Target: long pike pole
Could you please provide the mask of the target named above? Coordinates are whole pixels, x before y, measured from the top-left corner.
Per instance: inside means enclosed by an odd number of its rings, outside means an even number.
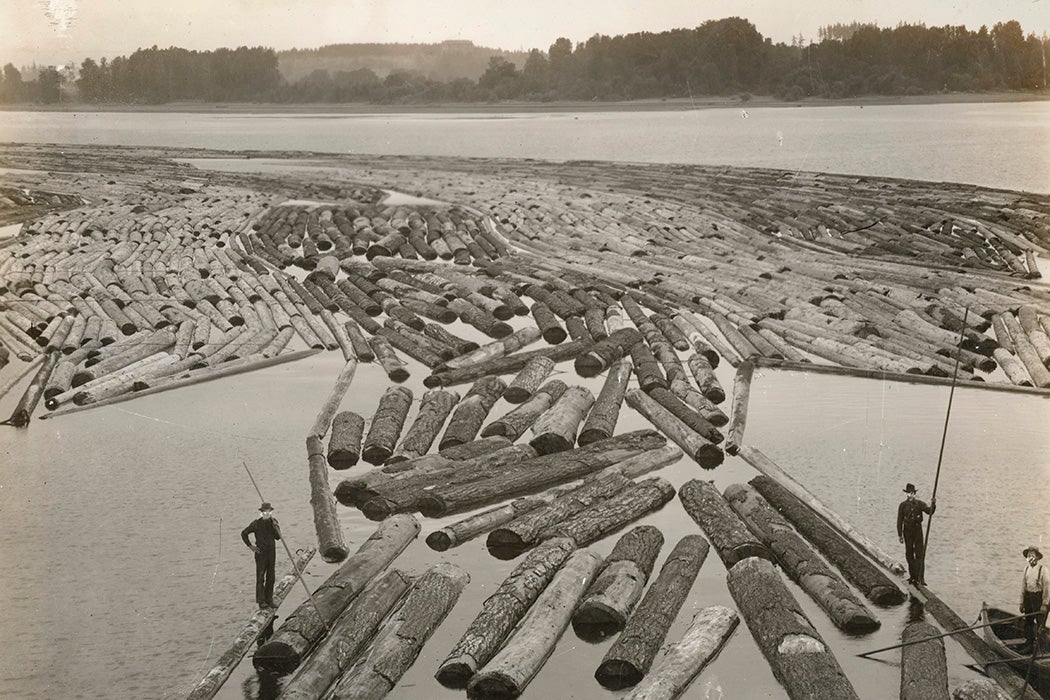
[[[328,622],[322,614],[317,605],[310,590],[302,576],[302,572],[297,572],[299,580],[307,594],[312,606],[325,627],[326,633],[330,632],[330,628]],[[242,460],[242,464],[252,483],[262,503],[266,501],[259,488],[245,461]],[[295,570],[295,559],[286,542],[283,537],[280,540],[292,564],[293,570]]]
[[[961,344],[963,340],[969,313],[969,305],[965,309],[959,337],[959,341],[956,347],[956,355],[949,398],[942,436],[931,500],[935,500],[941,468],[953,398],[956,385],[961,352]],[[924,555],[927,549],[933,514],[928,517],[923,549]]]
[[[938,639],[964,632],[983,628],[1024,618],[1036,613],[1030,613],[1015,616],[988,623],[983,623],[950,631],[939,635],[919,639],[858,654],[855,655],[861,658],[865,658],[874,654],[882,652],[905,647],[924,642]]]

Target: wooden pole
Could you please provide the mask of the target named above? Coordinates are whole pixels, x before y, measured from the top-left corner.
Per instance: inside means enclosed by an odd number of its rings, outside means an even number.
[[[746,423],[751,381],[754,369],[754,363],[746,359],[738,366],[734,384],[734,391],[731,421],[725,448],[726,452],[732,455],[738,454],[741,446]]]

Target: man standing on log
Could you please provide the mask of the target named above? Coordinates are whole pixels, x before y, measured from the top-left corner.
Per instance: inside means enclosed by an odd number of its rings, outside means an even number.
[[[273,597],[275,570],[275,541],[282,538],[278,521],[272,517],[273,509],[270,503],[264,501],[259,508],[260,517],[252,521],[241,533],[242,541],[255,553],[256,573],[256,601],[260,608],[274,608]],[[252,532],[255,536],[255,543],[251,543],[248,536]]]
[[[1020,651],[1025,654],[1031,653],[1036,650],[1037,636],[1045,621],[1050,603],[1050,573],[1045,566],[1039,563],[1043,555],[1037,547],[1029,546],[1022,551],[1028,563],[1024,570],[1020,607],[1020,612],[1028,616],[1025,620],[1025,646]]]
[[[916,498],[917,490],[913,483],[908,483],[904,489],[907,498],[899,504],[897,520],[897,531],[900,542],[905,544],[907,562],[909,570],[909,584],[927,585],[924,578],[924,560],[925,554],[923,528],[922,529],[923,513],[933,514],[936,509],[936,498],[931,499],[929,506]]]

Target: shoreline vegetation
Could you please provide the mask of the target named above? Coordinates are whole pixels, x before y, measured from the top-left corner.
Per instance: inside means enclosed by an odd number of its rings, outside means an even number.
[[[545,102],[510,100],[493,102],[425,102],[410,104],[379,104],[363,102],[333,103],[312,102],[308,103],[180,101],[161,104],[111,103],[0,104],[0,112],[135,113],[329,114],[474,113],[552,113],[642,111],[682,111],[700,109],[736,108],[741,109],[807,107],[929,105],[933,104],[1034,102],[1050,100],[1050,91],[993,91],[989,92],[954,92],[918,95],[876,95],[841,98],[810,97],[798,100],[786,100],[767,95],[756,95],[743,99],[739,96],[704,96],[696,98],[663,98],[611,101],[564,100]]]

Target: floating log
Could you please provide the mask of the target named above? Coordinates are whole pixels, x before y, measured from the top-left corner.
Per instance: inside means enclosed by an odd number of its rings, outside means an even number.
[[[455,349],[458,355],[466,354],[479,349],[478,343],[462,338],[451,333],[445,329],[434,324],[426,324],[424,331],[424,335]]]
[[[378,700],[388,695],[415,660],[423,646],[456,603],[470,578],[466,571],[451,563],[443,562],[431,567],[414,582],[403,603],[381,626],[365,655],[335,684],[330,696],[334,700]]]
[[[401,443],[386,462],[391,463],[419,457],[427,453],[452,410],[460,398],[458,393],[441,390],[429,390],[424,393],[418,414]]]
[[[480,364],[509,355],[534,342],[540,338],[540,330],[534,327],[528,326],[511,333],[494,342],[485,345],[473,351],[442,363],[441,369],[461,369],[468,366]]]
[[[361,362],[373,362],[375,359],[375,354],[365,337],[359,325],[353,320],[345,321],[344,329],[352,347],[356,358]]]
[[[587,550],[574,552],[559,570],[522,619],[513,635],[487,664],[471,678],[467,686],[467,697],[473,699],[515,698],[520,695],[545,662],[570,621],[573,609],[594,577],[603,560],[598,554]]]
[[[712,469],[725,461],[722,449],[695,432],[666,409],[641,390],[636,389],[626,392],[626,403],[644,417],[670,439],[680,446],[692,459],[705,469]]]
[[[630,350],[636,377],[641,390],[647,392],[657,387],[668,388],[668,383],[652,351],[646,343],[636,343]]]
[[[699,413],[687,405],[669,390],[657,387],[648,392],[648,396],[670,412],[689,428],[705,439],[717,445],[724,439],[722,433]]]
[[[503,321],[498,320],[489,313],[461,298],[454,298],[449,303],[449,308],[457,313],[462,321],[472,326],[486,335],[496,339],[500,339],[511,335],[515,331],[512,327]]]
[[[28,375],[38,369],[38,365],[44,361],[45,357],[42,355],[38,355],[30,360],[18,375],[12,377],[5,383],[0,385],[0,399],[2,399],[12,388],[16,386]]]
[[[429,388],[440,386],[450,386],[466,383],[488,375],[498,375],[516,372],[525,366],[532,358],[539,356],[548,357],[556,362],[572,359],[592,345],[586,341],[573,341],[556,346],[517,354],[492,360],[488,362],[463,368],[437,372],[424,379],[424,385]]]
[[[574,370],[583,378],[596,376],[607,369],[615,362],[630,352],[631,348],[644,340],[640,332],[632,328],[623,328],[614,331],[606,338],[596,343],[574,360]]]
[[[695,353],[688,358],[687,363],[701,393],[715,404],[719,404],[725,400],[725,393],[714,374],[712,367],[703,354]]]
[[[596,503],[567,519],[544,530],[539,534],[540,540],[552,537],[570,537],[579,546],[586,546],[601,539],[663,506],[675,496],[675,490],[670,483],[658,476],[640,482],[627,484],[623,489],[603,502]]]
[[[373,465],[381,464],[391,456],[400,436],[413,399],[412,391],[403,386],[391,386],[384,393],[372,418],[369,429],[364,441],[361,455],[364,460]]]
[[[948,679],[944,642],[936,628],[925,622],[919,621],[908,624],[904,629],[901,636],[902,643],[906,645],[901,650],[901,667],[900,696],[901,700],[949,700]],[[919,641],[931,637],[935,638],[925,642]]]
[[[740,449],[746,424],[750,387],[754,369],[754,364],[746,359],[738,367],[734,382],[734,392],[732,410],[732,417],[725,449],[730,455],[736,455]]]
[[[329,442],[327,457],[328,464],[334,469],[347,469],[357,464],[360,454],[362,437],[365,421],[363,417],[356,413],[349,411],[343,411],[335,415],[332,424],[332,435]]]
[[[531,310],[534,319],[541,332],[543,339],[548,343],[552,345],[556,345],[561,343],[567,339],[567,331],[560,325],[556,316],[547,305],[541,302],[537,302],[532,305]],[[589,341],[576,341],[579,342],[591,342]]]
[[[290,615],[270,640],[256,651],[252,661],[256,668],[283,674],[295,669],[310,649],[324,634],[327,627],[363,589],[365,585],[399,555],[419,533],[419,523],[411,515],[401,515],[386,519],[343,565],[313,592],[311,600],[305,601]]]
[[[811,543],[852,583],[871,600],[880,606],[896,605],[905,601],[906,595],[893,581],[872,564],[819,516],[786,488],[769,476],[761,475],[748,482]]]
[[[1008,695],[1002,687],[990,678],[978,678],[970,680],[955,688],[951,696],[953,700],[1012,700],[1012,696]]]
[[[472,441],[478,433],[485,419],[506,388],[505,382],[497,376],[488,376],[477,380],[455,409],[439,443],[439,450]]]
[[[322,558],[327,562],[339,562],[345,559],[348,553],[348,548],[343,537],[336,512],[335,501],[328,480],[324,449],[322,439],[315,435],[309,435],[306,440],[311,491],[310,503],[313,510],[315,529]]]
[[[45,353],[43,362],[14,408],[10,417],[2,423],[16,427],[24,427],[28,425],[47,385],[49,379],[60,358],[60,353],[54,352]]]
[[[317,416],[309,434],[322,439],[328,432],[334,417],[345,394],[353,380],[357,365],[357,360],[352,360],[345,363],[329,395]]]
[[[594,675],[598,682],[605,688],[617,690],[636,685],[647,673],[666,635],[691,589],[709,550],[709,543],[701,535],[687,535],[678,542],[664,562],[657,578],[649,588],[617,639],[606,653]]]
[[[710,538],[716,550],[728,569],[738,562],[748,557],[758,557],[771,560],[772,555],[765,545],[759,541],[735,513],[712,482],[693,479],[687,482],[679,489],[679,497],[686,511]]]
[[[589,412],[579,435],[578,444],[584,446],[593,442],[613,436],[633,366],[628,358],[623,358],[612,365],[597,399]]]
[[[734,610],[721,606],[710,606],[701,609],[694,617],[681,640],[672,645],[646,678],[626,696],[624,700],[672,700],[680,696],[707,664],[714,659],[736,629],[740,619]]]
[[[879,621],[853,593],[848,586],[763,498],[752,487],[734,483],[725,490],[724,497],[732,508],[773,554],[780,565],[797,584],[820,605],[839,629],[852,634],[863,634],[872,632],[880,626]]]
[[[718,427],[724,426],[729,422],[729,418],[722,410],[692,387],[687,381],[677,380],[670,383],[670,390],[672,394],[695,411],[712,425]]]
[[[792,700],[857,699],[857,695],[828,646],[813,627],[771,563],[756,557],[747,557],[730,567],[727,580],[730,592],[753,637],[767,660],[775,676]]]
[[[703,335],[682,314],[676,314],[671,319],[674,324],[679,330],[688,340],[693,350],[698,353],[702,354],[713,368],[717,368],[720,361],[720,355],[707,341]]]
[[[560,380],[555,379],[548,382],[539,388],[532,398],[483,428],[480,434],[483,437],[502,436],[515,441],[546,411],[560,398],[567,389],[566,385]]]
[[[508,403],[517,404],[523,403],[531,398],[556,365],[550,357],[534,357],[521,370],[504,392],[503,397]]]
[[[595,400],[589,389],[579,386],[572,386],[567,389],[552,407],[542,414],[532,426],[533,438],[529,444],[541,455],[572,449],[576,441],[577,430]]]
[[[409,378],[410,374],[406,367],[406,363],[398,357],[394,349],[387,338],[381,335],[374,335],[368,342],[375,356],[390,380],[400,384]]]
[[[315,552],[312,548],[298,551],[291,572],[282,576],[276,583],[273,591],[274,607],[257,609],[245,627],[238,635],[229,649],[222,654],[216,663],[196,684],[187,695],[187,700],[209,700],[214,697],[241,661],[251,645],[256,641],[265,629],[271,625],[276,616],[276,610],[290,591]]]
[[[457,546],[513,520],[523,514],[549,503],[555,497],[551,490],[542,494],[517,499],[505,505],[498,506],[461,520],[431,533],[426,539],[427,546],[436,551],[444,551]]]
[[[590,640],[602,639],[622,630],[628,617],[641,596],[665,539],[659,529],[651,526],[640,526],[633,529],[620,538],[607,558],[604,567],[588,590],[573,615],[572,624],[578,636]]]
[[[551,539],[532,551],[507,577],[483,604],[481,610],[439,667],[435,677],[445,687],[457,689],[465,688],[478,669],[488,663],[511,632],[547,586],[557,571],[576,549],[568,539]]]

